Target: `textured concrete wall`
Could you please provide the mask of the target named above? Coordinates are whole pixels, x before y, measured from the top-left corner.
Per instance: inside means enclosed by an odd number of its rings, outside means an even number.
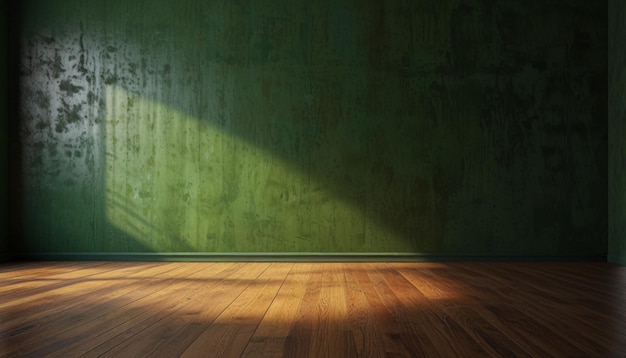
[[[369,2],[361,1],[38,1],[30,0],[23,5],[20,61],[22,162],[24,251],[359,252],[396,252],[541,255],[554,254],[606,254],[607,240],[607,76],[606,3],[585,1],[495,1],[437,0]]]
[[[608,257],[611,262],[626,264],[626,144],[625,140],[626,134],[626,5],[623,1],[611,0],[609,4],[609,192],[609,232]]]

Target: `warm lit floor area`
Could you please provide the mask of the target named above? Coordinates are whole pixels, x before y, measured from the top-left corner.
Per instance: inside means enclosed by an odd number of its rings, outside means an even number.
[[[0,264],[0,357],[83,357],[179,357],[262,357],[285,356],[295,357],[476,356],[591,357],[626,356],[626,267],[602,263],[515,263],[511,262],[409,263],[169,262],[18,262]]]

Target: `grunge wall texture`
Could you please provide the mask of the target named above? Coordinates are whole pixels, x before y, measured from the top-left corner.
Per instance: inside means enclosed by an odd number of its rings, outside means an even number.
[[[626,5],[623,1],[611,0],[609,4],[609,112],[609,186],[608,194],[609,198],[609,235],[608,258],[610,262],[626,264],[626,142],[626,16]]]
[[[9,120],[18,122],[19,158],[12,158],[22,187],[18,199],[20,240],[12,245],[17,253],[103,252],[404,253],[457,255],[598,256],[607,255],[607,75],[607,2],[582,0],[462,0],[376,1],[121,1],[26,0],[19,11],[19,115]]]

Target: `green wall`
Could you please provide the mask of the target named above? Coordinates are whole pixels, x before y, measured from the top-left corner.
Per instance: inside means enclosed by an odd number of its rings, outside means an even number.
[[[20,164],[22,238],[16,250],[24,252],[373,252],[500,255],[607,255],[607,62],[606,3],[585,1],[476,0],[364,1],[47,1],[24,1],[20,21]]]
[[[626,104],[625,100],[626,92],[626,26],[626,2],[615,0],[609,0],[609,117],[609,188],[608,192],[609,198],[609,219],[608,258],[610,262],[626,264],[626,164],[624,160],[626,156],[626,144],[624,140],[626,136]]]
[[[7,98],[8,94],[7,90],[8,84],[7,78],[8,70],[8,53],[7,22],[8,18],[6,1],[0,0],[0,23],[5,24],[0,30],[0,262],[9,259],[8,230],[7,231],[8,222],[7,218],[8,214],[8,152],[8,113]]]

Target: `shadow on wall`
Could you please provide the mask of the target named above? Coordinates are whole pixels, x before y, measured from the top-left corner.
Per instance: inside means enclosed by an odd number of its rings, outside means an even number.
[[[111,223],[149,246],[160,248],[180,249],[179,243],[172,243],[171,238],[180,237],[191,251],[247,251],[251,246],[267,251],[324,251],[330,249],[349,252],[353,248],[367,247],[381,251],[391,250],[408,251],[412,249],[406,241],[391,230],[379,229],[385,237],[377,246],[375,242],[365,243],[366,223],[371,220],[361,208],[321,186],[317,178],[311,176],[279,157],[219,130],[207,123],[158,103],[151,102],[114,86],[106,88],[106,186],[107,216]]]
[[[99,4],[31,2],[25,6],[21,72],[25,195],[27,229],[32,245],[45,250],[197,251],[529,253],[603,253],[607,246],[596,239],[606,226],[606,124],[606,48],[597,39],[607,35],[596,26],[603,12],[586,2],[562,7],[506,2],[424,1],[411,5],[396,1],[370,5],[289,3],[185,2],[144,2]],[[72,240],[62,239],[61,231],[72,230]],[[51,228],[58,232],[45,239]]]

